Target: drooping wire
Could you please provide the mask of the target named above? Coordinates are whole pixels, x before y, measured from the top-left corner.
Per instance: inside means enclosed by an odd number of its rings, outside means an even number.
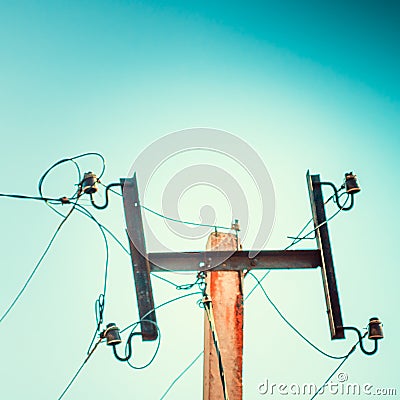
[[[184,374],[190,370],[190,369],[196,362],[201,356],[205,351],[201,351],[190,363],[174,380],[166,390],[162,396],[161,396],[160,400],[163,400],[177,382],[182,378]],[[269,274],[272,270],[268,270],[261,279],[256,278],[252,272],[251,275],[257,280],[257,284],[253,286],[252,290],[248,293],[244,300],[245,302],[249,298],[256,288],[260,286],[264,292],[265,290],[261,283]],[[342,359],[342,357],[331,356],[324,352],[318,348],[307,339],[296,329],[296,332],[318,351],[323,354],[331,358],[338,359]],[[276,311],[283,317],[279,310],[276,308]],[[285,317],[285,322],[289,323],[289,322]],[[266,298],[270,300],[269,296]]]
[[[178,376],[170,385],[159,400],[163,400],[172,388],[182,377],[195,363],[199,359],[203,353],[202,350],[192,361]],[[313,232],[322,225],[322,224],[314,229],[314,230],[303,237],[299,237],[306,229],[313,220],[312,217],[304,226],[295,237],[289,237],[294,240],[283,250],[287,250],[302,240],[306,239]],[[244,300],[245,301],[249,298],[258,286],[260,286],[267,297],[270,300],[265,291],[261,283],[266,277],[270,274],[271,270],[268,270],[260,279],[256,278],[254,274],[250,273],[257,281],[257,282],[246,296]],[[335,359],[345,359],[346,356],[338,357],[329,355],[318,348],[300,333],[280,312],[276,307],[276,310],[284,319],[288,323],[294,328],[296,332],[312,346],[318,351],[322,354]],[[333,195],[327,199],[324,204],[328,204],[331,200],[336,201]],[[340,210],[331,217],[325,223],[335,217],[341,210]],[[251,272],[249,269],[244,276]]]
[[[131,255],[129,251],[111,230],[101,223],[99,221],[87,208],[87,206],[83,206],[79,204],[78,205],[77,211],[81,213],[90,219],[94,222],[95,222],[99,229],[103,230],[109,234],[110,236],[120,247],[127,255]]]
[[[300,236],[308,226],[313,219],[310,219],[304,226],[296,236],[297,237],[291,237],[293,240],[291,244],[284,248],[284,250],[287,250],[301,241],[307,238],[308,238],[308,236],[314,232],[322,226],[330,221],[340,213],[347,202],[349,197],[348,196],[343,206],[330,217],[327,220],[320,224],[312,230],[310,231],[305,235],[301,237]],[[260,283],[268,276],[271,271],[272,270],[268,270],[259,280]],[[246,299],[252,294],[259,284],[258,281],[251,290],[247,296]],[[327,204],[330,200],[334,199],[333,195],[323,204]],[[339,197],[339,198],[343,195],[347,193],[342,193]],[[251,270],[247,270],[245,277],[249,271]]]
[[[169,300],[155,307],[143,316],[141,320],[133,323],[128,326],[120,331],[121,334],[126,331],[142,321],[144,321],[147,316],[154,311],[174,302],[184,298],[192,296],[197,294],[201,294],[203,292],[192,292]],[[99,338],[98,342],[96,344],[90,352],[86,357],[84,361],[79,368],[72,378],[69,383],[60,396],[57,400],[61,400],[65,395],[77,378],[87,362],[99,344],[103,339]],[[96,329],[95,335],[98,333]]]
[[[132,329],[130,336],[133,335],[134,331],[138,325],[142,322],[147,322],[152,324],[156,327],[158,334],[158,342],[155,350],[153,355],[149,361],[145,364],[141,366],[136,366],[132,364],[131,363],[128,358],[127,363],[132,369],[139,370],[145,369],[151,365],[155,359],[159,351],[161,342],[161,333],[158,324],[148,319],[143,319],[135,325]],[[124,350],[127,351],[127,346]],[[127,341],[126,346],[128,345]]]
[[[107,237],[105,233],[108,231],[117,242],[122,246],[118,239],[95,218],[92,213],[82,206],[78,206],[77,210],[95,222],[99,229],[103,239],[105,248],[105,258],[104,277],[103,290],[98,297],[95,302],[96,331],[95,332],[87,352],[88,355],[91,350],[91,348],[98,333],[100,332],[101,326],[104,321],[104,314],[106,301],[107,283],[108,279],[109,259],[109,245]]]
[[[221,226],[217,225],[205,224],[188,221],[181,220],[166,216],[158,212],[143,205],[140,205],[140,207],[149,212],[159,217],[173,222],[202,227],[208,227],[216,229],[232,230],[232,227]],[[114,190],[110,189],[110,191],[119,196],[123,196],[119,193]],[[102,186],[106,187],[106,185],[102,184]]]
[[[77,211],[78,211],[90,219],[97,224],[99,228],[107,232],[112,238],[121,248],[127,255],[131,255],[130,251],[125,247],[112,231],[98,221],[98,220],[87,208],[82,206],[83,205],[78,205]],[[161,276],[156,274],[155,272],[151,272],[151,275],[158,279],[163,281],[169,284],[174,287],[178,290],[190,289],[197,284],[197,279],[195,283],[179,285]],[[118,191],[114,193],[119,194]]]
[[[130,251],[126,248],[113,232],[104,225],[100,223],[98,219],[85,207],[81,206],[83,205],[78,205],[77,211],[78,211],[90,219],[97,224],[98,227],[108,233],[112,239],[116,242],[125,253],[130,256],[131,255]],[[182,285],[178,285],[167,279],[156,274],[156,273],[152,272],[151,274],[158,279],[163,281],[177,288]]]
[[[185,221],[169,217],[162,214],[147,207],[143,205],[140,205],[140,207],[149,212],[161,218],[174,222],[190,225],[202,227],[207,227],[217,229],[232,230],[232,227],[228,227],[216,225],[205,224],[188,221]]]
[[[201,351],[192,361],[174,380],[166,390],[160,399],[161,400],[163,400],[168,393],[172,388],[183,376],[195,363],[201,356],[204,352],[205,351]],[[257,287],[259,285],[255,285],[252,289],[250,293],[245,297],[244,302],[247,300],[252,293]],[[266,274],[263,277],[264,280],[272,270],[268,270]]]
[[[261,282],[259,280],[252,272],[248,273],[255,279],[267,300],[283,321],[301,338],[313,348],[321,354],[329,358],[334,359],[343,359],[347,356],[334,356],[327,353],[320,349],[315,345],[300,332],[282,313],[276,305],[271,299],[267,293]]]
[[[228,229],[232,229],[230,228],[204,224],[200,224],[192,222],[188,222],[174,219],[163,215],[151,209],[141,205],[141,207],[148,211],[165,219],[171,220],[171,221],[199,226],[203,226],[215,228]],[[169,280],[151,271],[152,276],[169,284],[173,286],[178,290],[186,290],[190,289],[196,285],[197,281],[191,284],[186,284],[180,285],[176,284]],[[130,255],[130,253],[111,232],[109,232],[128,255]],[[121,197],[122,197],[122,194],[116,191],[111,188],[109,188],[109,191]],[[105,188],[109,187],[101,182],[99,181],[97,182]]]
[[[37,263],[31,273],[18,293],[10,305],[0,318],[0,322],[1,324],[6,317],[13,308],[26,289],[32,279],[40,266],[46,255],[50,249],[53,243],[60,231],[62,227],[67,220],[75,209],[78,200],[78,198],[69,211],[66,216],[64,216],[53,235]]]
[[[192,292],[169,300],[155,307],[149,311],[145,314],[143,316],[140,320],[133,323],[129,325],[120,331],[120,333],[122,333],[129,329],[133,326],[142,321],[147,317],[154,311],[172,303],[181,299],[195,295],[201,294],[203,293],[198,291],[196,292]]]

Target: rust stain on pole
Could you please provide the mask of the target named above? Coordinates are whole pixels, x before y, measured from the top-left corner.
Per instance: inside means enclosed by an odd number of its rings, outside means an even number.
[[[215,322],[226,379],[229,396],[229,400],[242,400],[242,376],[243,354],[243,271],[216,271],[207,273],[207,292],[212,300]],[[204,365],[204,383],[203,400],[223,400],[224,396],[219,371],[218,361],[207,317],[205,317]],[[216,232],[209,236],[207,244],[207,250],[236,250],[238,246],[236,235]]]

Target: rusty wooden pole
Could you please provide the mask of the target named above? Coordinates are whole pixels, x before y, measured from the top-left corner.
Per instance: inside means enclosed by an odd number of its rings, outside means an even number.
[[[242,400],[242,375],[243,353],[243,271],[216,271],[207,273],[207,293],[211,298],[214,314],[215,323],[225,375],[229,397],[229,400]],[[218,361],[208,319],[205,315],[204,364],[204,377],[203,400],[225,400],[220,376]],[[234,250],[238,249],[237,236],[233,234],[215,232],[208,237],[207,250]]]

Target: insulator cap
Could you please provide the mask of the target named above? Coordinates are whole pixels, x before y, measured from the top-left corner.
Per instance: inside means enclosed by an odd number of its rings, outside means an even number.
[[[98,181],[97,177],[94,173],[90,172],[88,172],[84,174],[84,177],[81,185],[82,191],[86,194],[92,194],[97,192],[98,190],[97,181]]]
[[[119,331],[120,332],[119,328],[114,324],[116,323],[108,323],[106,329],[103,333],[103,337],[107,339],[107,345],[111,346],[112,345],[116,345],[121,343],[122,342]]]
[[[381,321],[376,317],[370,318],[368,326],[368,338],[371,339],[376,339],[376,340],[384,338],[382,325]]]
[[[360,192],[361,189],[359,185],[357,180],[357,176],[351,172],[345,174],[345,188],[347,193],[350,194],[354,194]]]

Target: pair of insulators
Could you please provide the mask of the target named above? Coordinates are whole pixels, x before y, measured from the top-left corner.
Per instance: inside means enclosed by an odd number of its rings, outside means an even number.
[[[81,184],[81,189],[83,193],[88,194],[93,194],[97,192],[98,190],[98,186],[97,184],[98,180],[97,176],[93,173],[92,172],[88,172],[84,174],[84,177]]]
[[[383,339],[384,335],[383,334],[383,330],[381,321],[376,317],[370,318],[368,326],[368,338],[372,340],[376,340]]]
[[[120,330],[116,325],[115,323],[110,323],[108,324],[107,324],[106,328],[102,334],[102,337],[106,339],[106,344],[110,346],[114,346],[120,344],[122,341],[120,335]]]
[[[357,176],[351,172],[345,174],[345,188],[347,193],[350,194],[354,194],[360,192],[361,189],[359,185],[357,180]]]

